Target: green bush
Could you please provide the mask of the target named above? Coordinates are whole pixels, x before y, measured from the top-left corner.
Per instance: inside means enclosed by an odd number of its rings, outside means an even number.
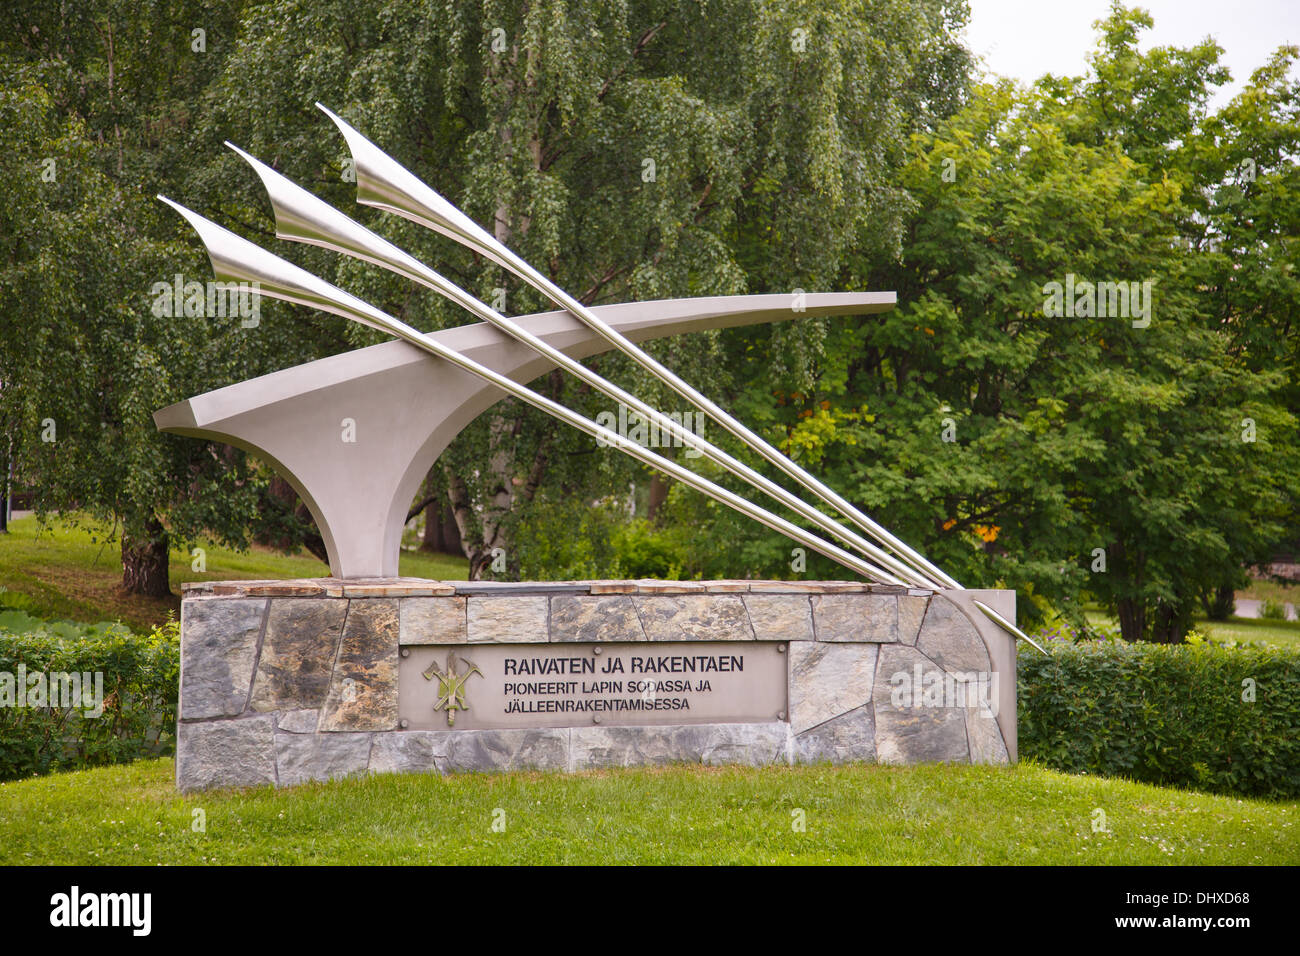
[[[1287,616],[1286,608],[1284,604],[1272,599],[1266,599],[1261,603],[1260,617],[1264,619],[1279,620],[1286,620]]]
[[[179,675],[179,625],[174,619],[142,636],[116,624],[80,625],[64,622],[36,622],[9,618],[21,612],[6,612],[4,622],[0,622],[0,780],[122,762],[173,752]],[[52,685],[49,674],[101,674],[102,714],[87,717],[90,706],[49,706],[68,702],[45,699],[42,706],[18,705],[17,677],[44,673],[46,688]],[[93,695],[94,676],[82,693]]]
[[[1061,771],[1126,777],[1138,781],[1247,796],[1293,799],[1300,796],[1300,651],[1252,645],[1228,648],[1210,644],[1172,645],[1092,641],[1075,644],[1053,641],[1046,656],[1025,645],[1018,658],[1019,754]]]
[[[611,539],[618,565],[623,575],[629,578],[681,579],[686,558],[685,549],[676,528],[657,529],[644,519],[637,519],[614,529]]]

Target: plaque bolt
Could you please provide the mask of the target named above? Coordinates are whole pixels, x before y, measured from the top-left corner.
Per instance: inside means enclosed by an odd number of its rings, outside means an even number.
[[[780,711],[782,712],[778,712],[777,717],[780,720],[785,720],[787,716],[785,711]]]
[[[399,722],[399,727],[402,729],[407,729],[409,726],[409,720],[405,719],[401,719]]]
[[[401,651],[401,657],[406,658],[410,656],[410,650],[407,648],[403,648]]]
[[[784,653],[786,650],[786,644],[778,644],[776,649],[778,653]]]
[[[593,723],[596,724],[600,724],[602,720],[598,717],[593,717]]]
[[[597,655],[601,654],[603,649],[599,646],[595,646],[593,649],[593,654]]]

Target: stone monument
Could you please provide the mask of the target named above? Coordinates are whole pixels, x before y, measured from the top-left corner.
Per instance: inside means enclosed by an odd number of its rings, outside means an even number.
[[[877,313],[893,307],[892,293],[767,295],[639,302],[591,308],[579,304],[331,112],[356,161],[359,201],[406,216],[478,251],[551,297],[560,310],[509,319],[243,152],[270,192],[280,238],[314,243],[392,270],[455,301],[483,321],[426,335],[167,199],[200,233],[219,279],[256,283],[260,292],[345,316],[393,334],[399,340],[346,353],[200,395],[154,414],[159,429],[234,444],[273,464],[305,501],[325,541],[332,578],[190,584],[183,597],[177,780],[180,789],[296,783],[364,772],[592,768],[678,761],[759,764],[849,760],[1009,762],[1016,754],[1014,591],[969,591],[651,358],[635,344],[648,338],[807,316]],[[425,475],[456,434],[503,395],[512,395],[857,572],[862,582],[713,581],[433,582],[396,576],[405,514]],[[798,525],[525,387],[553,367],[575,375],[804,519]],[[611,348],[622,351],[848,522],[836,519],[583,366],[580,359]],[[341,449],[338,435],[346,418],[355,438]]]

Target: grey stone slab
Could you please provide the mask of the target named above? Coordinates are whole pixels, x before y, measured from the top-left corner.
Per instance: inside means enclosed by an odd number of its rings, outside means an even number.
[[[309,782],[342,778],[366,771],[369,762],[372,736],[367,733],[282,734],[275,734],[275,755],[279,782],[282,787]]]
[[[322,707],[328,691],[335,657],[348,605],[347,600],[327,598],[285,598],[271,600],[251,701],[251,709],[261,712]]]
[[[457,594],[469,596],[530,596],[575,593],[588,593],[590,589],[590,582],[482,582],[456,582],[455,589]]]
[[[936,705],[926,705],[925,689],[929,686],[942,685],[945,673],[916,649],[899,645],[882,646],[873,699],[877,757],[881,763],[904,764],[935,762],[968,762],[969,756],[966,728],[966,708],[943,701]]]
[[[181,723],[178,727],[176,770],[177,786],[183,793],[219,787],[249,787],[276,783],[273,718],[268,716],[197,723]]]
[[[571,729],[569,770],[654,765],[685,762],[697,763],[701,761],[704,738],[702,727],[658,726],[632,727],[606,727],[593,726]]]
[[[890,643],[898,640],[898,596],[891,594],[855,593],[813,595],[811,602],[816,640],[831,642],[859,642]]]
[[[569,735],[569,729],[525,729],[521,730],[469,730],[448,732],[447,772],[513,770],[525,769],[562,770],[567,766]]]
[[[400,643],[404,645],[448,644],[463,644],[468,642],[466,598],[462,596],[424,598],[420,597],[404,598],[399,602]]]
[[[548,641],[549,598],[545,595],[522,596],[518,595],[498,596],[470,596],[467,605],[467,634],[469,643],[542,643]]]
[[[850,762],[873,762],[876,758],[874,709],[869,703],[797,735],[795,739],[794,750],[795,760],[800,763],[812,763],[827,762],[834,764]]]
[[[828,643],[819,642],[797,642],[789,644],[790,664],[789,690],[790,722],[794,734],[798,734],[868,703],[872,700],[877,660],[881,645]]]
[[[633,599],[647,637],[653,641],[688,641],[699,640],[730,641],[753,640],[755,636],[741,596],[737,594],[700,594],[685,594],[636,595]]]
[[[877,755],[880,762],[890,764],[908,764],[942,762],[968,762],[969,756],[963,711],[956,709],[919,709],[897,710],[878,702],[874,705],[876,718]]]
[[[916,644],[917,649],[949,672],[971,672],[988,673],[990,669],[989,657],[983,641],[970,619],[948,599],[942,596],[936,596],[930,600]]]
[[[350,604],[320,724],[321,731],[360,731],[396,729],[398,718],[398,599],[353,599]]]
[[[301,709],[278,712],[276,727],[279,732],[300,733],[315,733],[318,728],[320,713],[319,709]]]
[[[756,637],[759,641],[810,641],[814,639],[811,607],[807,594],[788,594],[750,593],[742,598]]]
[[[259,639],[267,603],[266,599],[208,598],[185,600],[182,606],[180,708],[180,718],[186,720],[239,715],[247,708]]]
[[[916,642],[930,599],[925,595],[906,594],[897,596],[898,610],[897,641],[901,643],[914,646]]]
[[[754,766],[764,766],[789,763],[790,729],[786,722],[768,722],[770,723],[700,725],[705,732],[702,748],[701,762],[707,765],[740,764]]]
[[[788,743],[788,726],[782,722],[747,724],[708,724],[672,726],[604,727],[596,726],[573,728],[571,732],[569,770],[638,766],[656,766],[674,763],[767,765],[785,762]]]
[[[565,595],[550,597],[550,616],[549,637],[552,642],[638,641],[647,640],[631,597],[627,595]]]
[[[456,732],[424,731],[395,731],[375,734],[370,754],[369,770],[374,773],[409,772],[415,773],[430,772],[445,772],[447,755],[450,747],[449,738]]]
[[[965,716],[971,763],[1007,765],[1010,761],[1008,751],[996,718],[987,707],[967,708]]]

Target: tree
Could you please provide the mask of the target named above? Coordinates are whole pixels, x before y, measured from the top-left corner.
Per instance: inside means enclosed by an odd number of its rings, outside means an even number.
[[[1006,84],[981,89],[972,103],[933,133],[917,136],[900,182],[917,201],[897,267],[860,263],[866,286],[897,289],[901,306],[882,321],[846,324],[827,341],[814,389],[792,396],[790,428],[841,487],[968,584],[1015,586],[1032,618],[1036,599],[1074,607],[1085,589],[1110,605],[1128,639],[1182,640],[1196,602],[1282,536],[1295,511],[1295,417],[1286,400],[1289,378],[1276,362],[1243,360],[1242,341],[1290,318],[1260,302],[1254,316],[1230,309],[1207,286],[1208,275],[1236,275],[1243,260],[1215,258],[1187,235],[1213,179],[1196,171],[1192,159],[1205,157],[1205,88],[1223,78],[1210,48],[1137,54],[1135,36],[1146,15],[1116,9],[1104,24],[1093,73],[1082,79],[1047,78],[1030,92]],[[1081,307],[1062,315],[1049,290]]]
[[[86,8],[5,9],[0,20],[0,64],[8,80],[0,96],[0,158],[8,184],[0,232],[0,411],[22,475],[33,485],[37,512],[108,526],[121,538],[124,587],[139,594],[168,594],[168,548],[208,534],[235,546],[247,544],[251,528],[290,531],[299,541],[307,529],[268,494],[270,474],[229,447],[158,434],[151,412],[184,397],[274,369],[311,354],[269,307],[255,336],[239,320],[160,308],[159,285],[171,288],[177,273],[194,282],[209,275],[207,262],[173,217],[151,198],[156,191],[174,191],[176,172],[190,160],[191,103],[219,72],[221,37],[231,38],[238,7],[147,2]],[[196,51],[191,26],[206,23],[214,47]]]
[[[208,144],[227,136],[379,230],[487,301],[502,298],[512,314],[550,306],[490,264],[408,223],[354,208],[343,144],[310,105],[322,99],[584,302],[824,287],[836,279],[845,251],[864,244],[888,246],[900,227],[905,198],[887,179],[896,141],[961,100],[967,55],[954,38],[963,7],[945,0],[829,0],[778,6],[746,0],[688,4],[657,1],[588,6],[526,0],[491,3],[384,3],[362,10],[354,4],[283,1],[250,6],[211,102]],[[512,531],[534,501],[574,495],[597,497],[645,472],[604,453],[594,470],[591,442],[515,402],[503,401],[472,427],[442,456],[443,476],[473,577],[485,572],[503,550],[513,570]],[[420,328],[436,328],[465,321],[454,308],[396,278],[314,250],[302,250],[299,260]],[[721,335],[654,345],[683,376],[737,401],[748,383],[729,376]],[[247,171],[231,159],[204,169],[201,185],[229,221],[246,223],[265,236],[265,205]],[[819,322],[794,322],[771,333],[777,367],[800,366],[824,331]],[[546,394],[593,413],[603,406],[589,391],[553,375],[537,384]],[[654,401],[662,390],[612,355],[597,363]],[[352,342],[373,342],[373,333],[354,328]]]

